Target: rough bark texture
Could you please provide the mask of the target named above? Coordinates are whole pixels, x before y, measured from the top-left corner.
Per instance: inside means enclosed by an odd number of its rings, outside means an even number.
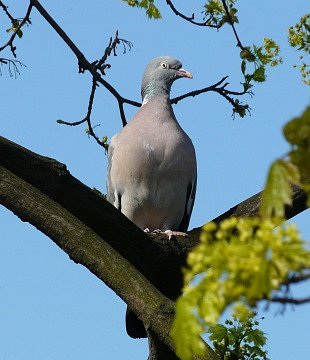
[[[72,260],[85,266],[119,295],[135,312],[144,323],[147,330],[154,334],[157,345],[161,348],[155,349],[154,342],[150,356],[153,360],[161,360],[168,359],[165,354],[174,354],[174,346],[170,336],[170,331],[174,314],[174,304],[146,279],[143,275],[107,243],[122,245],[124,237],[126,246],[135,241],[137,234],[144,238],[144,242],[150,241],[147,236],[101,197],[96,194],[71,176],[64,166],[51,159],[41,157],[14,144],[0,139],[0,202],[23,220],[29,222],[49,237],[62,249],[67,253]],[[82,203],[82,209],[89,213],[89,209],[94,209],[93,204],[85,194],[89,195],[90,199],[95,198],[106,210],[101,213],[99,229],[106,235],[101,237],[82,221],[81,218],[92,223],[94,217],[87,215],[84,219],[79,207]],[[208,348],[207,354],[200,360],[218,360],[212,349]],[[129,245],[128,254],[132,257],[137,256],[137,252]],[[136,261],[142,263],[147,255],[138,253],[139,257]],[[165,251],[165,247],[154,245],[158,252]],[[19,174],[14,174],[1,164],[5,164]],[[124,227],[122,231],[112,231],[119,228],[119,222]],[[150,278],[156,275],[156,268],[154,272],[150,272]],[[68,211],[63,205],[67,205],[72,211]],[[108,210],[114,212],[113,218]],[[29,179],[31,184],[21,177]],[[74,186],[69,182],[73,180]],[[13,151],[4,151],[8,149]]]
[[[123,298],[144,323],[150,334],[156,334],[149,337],[151,353],[150,360],[168,359],[167,354],[174,351],[169,332],[173,316],[173,304],[169,299],[173,300],[179,295],[182,283],[181,268],[184,264],[188,252],[198,243],[201,227],[189,231],[189,238],[175,238],[169,241],[166,236],[154,235],[148,236],[99,195],[71,175],[64,165],[52,159],[38,155],[20,146],[0,137],[0,165],[2,165],[0,179],[0,203],[10,209],[23,220],[31,223],[57,243],[75,261],[84,265]],[[232,216],[257,216],[260,200],[260,194],[256,194],[213,220],[219,221]],[[306,196],[300,188],[294,187],[293,205],[287,208],[287,218],[292,217],[306,209]],[[206,359],[217,359],[213,351],[209,349]],[[118,259],[110,264],[108,258]],[[106,270],[114,268],[113,263],[119,265],[113,270]],[[114,283],[116,274],[119,282]],[[55,226],[56,218],[59,223]],[[123,270],[118,272],[118,267]],[[130,279],[126,278],[130,274]]]

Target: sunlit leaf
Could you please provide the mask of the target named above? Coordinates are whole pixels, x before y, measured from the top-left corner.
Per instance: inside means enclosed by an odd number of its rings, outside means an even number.
[[[285,205],[290,205],[292,200],[291,199],[292,193],[291,184],[299,182],[299,173],[297,168],[293,163],[282,160],[279,160],[273,163],[269,171],[265,188],[262,197],[260,209],[260,215],[263,217],[270,217],[274,216],[276,217],[283,218],[284,216]]]

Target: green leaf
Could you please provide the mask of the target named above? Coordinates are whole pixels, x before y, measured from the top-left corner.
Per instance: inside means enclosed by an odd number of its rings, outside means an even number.
[[[161,14],[157,7],[154,4],[154,0],[122,0],[125,2],[130,6],[135,7],[146,9],[146,15],[149,17],[147,18],[159,19],[161,18]]]
[[[250,331],[247,336],[247,339],[249,342],[253,342],[256,347],[261,347],[265,345],[266,343],[266,338],[265,334],[261,330],[255,329],[251,331]]]
[[[265,68],[265,67],[266,66],[262,65],[256,69],[253,74],[253,80],[257,82],[262,82],[266,81]]]
[[[151,18],[156,19],[160,19],[161,17],[161,15],[157,7],[152,3],[150,3],[148,8],[146,12],[148,17]]]
[[[299,183],[299,173],[297,167],[293,163],[283,160],[279,160],[273,163],[269,171],[265,188],[262,197],[260,209],[260,215],[264,217],[271,217],[273,216],[283,218],[284,216],[284,205],[290,205],[292,201],[291,198],[292,194],[291,183]]]
[[[216,0],[208,0],[210,1],[206,4],[204,6],[209,13],[213,14],[217,14],[224,13],[224,9],[220,1]]]
[[[308,107],[303,114],[299,117],[294,119],[287,123],[283,130],[284,135],[287,140],[293,147],[289,155],[291,161],[294,165],[298,167],[300,173],[301,179],[301,184],[307,194],[308,198],[308,204],[310,207],[310,107]]]
[[[290,144],[300,146],[308,146],[310,142],[310,105],[301,116],[292,120],[286,124],[283,130],[285,138]]]
[[[23,34],[23,32],[20,28],[17,33],[17,36],[20,38],[22,38]]]
[[[210,340],[220,342],[228,338],[227,333],[227,329],[224,325],[220,324],[215,324],[217,325],[210,325],[208,329],[208,333],[210,333]]]
[[[244,59],[250,62],[254,62],[256,59],[255,55],[253,53],[250,48],[251,47],[245,47],[241,50],[240,55],[241,59]]]
[[[242,60],[241,65],[241,70],[243,74],[245,74],[246,68],[246,61],[244,60]]]

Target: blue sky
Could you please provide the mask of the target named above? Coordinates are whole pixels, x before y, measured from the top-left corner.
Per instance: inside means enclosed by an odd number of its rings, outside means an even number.
[[[124,326],[125,305],[117,296],[86,269],[74,263],[50,240],[27,223],[23,223],[4,207],[0,210],[0,360],[22,359],[59,360],[71,358],[76,360],[93,359],[146,359],[148,350],[146,340],[132,340],[126,334]],[[271,37],[281,45],[284,64],[267,72],[268,82],[254,87],[254,98],[244,98],[252,108],[251,115],[243,119],[231,117],[231,107],[220,95],[210,93],[183,101],[174,107],[177,118],[192,139],[196,149],[198,161],[198,190],[190,228],[199,226],[262,189],[268,168],[273,160],[285,154],[289,149],[280,131],[286,122],[303,111],[309,101],[309,90],[301,83],[299,74],[291,65],[298,62],[298,53],[287,46],[287,27],[296,23],[308,9],[304,0],[273,2],[263,0],[259,2],[240,1],[238,33],[244,45],[260,44],[264,36]],[[85,116],[91,84],[90,74],[78,74],[76,59],[52,28],[33,10],[31,27],[25,28],[23,40],[16,40],[18,58],[27,66],[15,80],[2,66],[0,134],[40,154],[54,158],[66,164],[73,175],[89,186],[98,188],[105,192],[106,158],[101,148],[85,134],[85,125],[73,128],[59,125],[55,120],[77,121]],[[181,60],[184,68],[194,75],[194,80],[181,80],[174,84],[172,96],[213,84],[227,74],[232,90],[239,90],[241,81],[239,53],[231,29],[227,27],[219,31],[195,27],[174,16],[162,1],[158,2],[164,19],[150,22],[141,11],[130,8],[118,0],[106,1],[92,0],[86,5],[81,0],[61,2],[47,0],[42,3],[90,61],[100,58],[110,37],[119,29],[119,36],[133,42],[134,46],[130,52],[110,58],[111,68],[107,73],[107,79],[123,96],[140,101],[140,81],[145,66],[149,60],[158,55],[171,55]],[[279,306],[271,306],[268,312],[259,312],[265,319],[261,324],[269,339],[267,349],[272,360],[309,359],[309,306],[287,308],[285,315],[277,315]],[[93,116],[93,124],[101,124],[96,129],[100,136],[111,136],[122,128],[116,101],[105,89],[99,88],[96,95]],[[294,219],[299,226],[305,239],[310,237],[308,210]],[[5,1],[17,18],[23,16],[28,2]],[[201,12],[200,4],[194,9],[179,0],[174,3],[188,14]],[[295,295],[308,295],[305,285],[296,289]],[[128,119],[134,114],[136,108],[125,106]],[[7,20],[0,11],[0,21],[1,25]],[[0,34],[1,45],[5,40],[4,30]],[[1,53],[2,57],[11,57],[10,53]]]

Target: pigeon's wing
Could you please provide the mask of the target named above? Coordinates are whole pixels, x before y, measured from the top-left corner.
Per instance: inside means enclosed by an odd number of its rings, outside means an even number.
[[[187,191],[185,207],[184,214],[182,220],[178,229],[178,231],[185,232],[187,231],[189,224],[194,204],[196,192],[197,180],[197,172],[193,182],[188,183]]]

